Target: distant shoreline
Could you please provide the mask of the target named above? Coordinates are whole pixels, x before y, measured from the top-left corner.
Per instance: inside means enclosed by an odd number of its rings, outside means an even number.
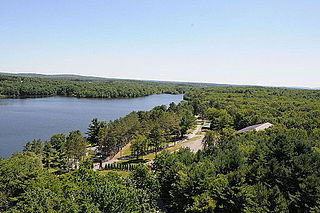
[[[0,99],[28,99],[45,98],[58,97],[69,98],[86,99],[106,100],[119,99],[127,99],[140,98],[155,95],[162,95],[166,94],[171,95],[185,95],[182,93],[175,94],[169,93],[157,93],[153,94],[134,97],[120,97],[112,98],[104,97],[106,98],[96,97],[85,97],[69,96],[57,95],[39,96],[10,96],[0,95]],[[183,100],[185,100],[184,98],[183,96]]]

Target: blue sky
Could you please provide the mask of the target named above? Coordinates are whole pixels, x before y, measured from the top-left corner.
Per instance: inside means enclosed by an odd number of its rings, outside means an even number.
[[[89,0],[57,0],[53,1],[35,0],[0,0],[0,71],[11,72],[32,72],[48,74],[66,73],[107,77],[185,81],[263,85],[320,87],[320,0],[270,0],[266,1],[248,0],[219,1],[189,0]]]

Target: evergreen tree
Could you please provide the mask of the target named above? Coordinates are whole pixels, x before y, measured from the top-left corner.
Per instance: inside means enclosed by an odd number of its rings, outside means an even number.
[[[41,140],[39,139],[37,140],[33,140],[29,142],[28,141],[24,147],[23,151],[26,152],[33,152],[37,154],[42,154],[43,150],[43,144]]]
[[[155,154],[156,153],[157,153],[161,145],[162,144],[166,141],[165,136],[164,138],[165,132],[160,128],[161,127],[157,125],[152,129],[151,130],[149,135],[150,141],[150,145],[153,146]]]
[[[66,149],[66,154],[69,160],[71,160],[72,164],[75,168],[78,168],[79,166],[79,162],[84,156],[86,152],[87,145],[88,145],[87,141],[81,134],[79,130],[75,131],[71,131],[68,136],[66,140],[65,151]]]
[[[106,123],[98,120],[97,118],[94,118],[91,122],[88,128],[88,133],[87,131],[88,136],[87,141],[93,146],[99,145],[99,134],[101,131],[106,125]]]
[[[135,154],[137,158],[137,160],[140,156],[145,155],[149,145],[149,141],[147,137],[143,135],[136,135],[131,142],[131,147],[130,145],[131,152],[134,156]]]

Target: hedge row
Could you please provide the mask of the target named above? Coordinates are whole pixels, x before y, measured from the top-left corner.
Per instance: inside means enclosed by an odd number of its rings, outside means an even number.
[[[136,167],[136,165],[132,164],[118,164],[114,163],[116,164],[106,164],[105,166],[105,170],[114,170],[112,169],[121,170],[126,170],[131,171],[135,169]]]

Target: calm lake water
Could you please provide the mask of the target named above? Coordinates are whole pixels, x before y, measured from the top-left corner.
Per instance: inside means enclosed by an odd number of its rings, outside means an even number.
[[[149,110],[158,105],[168,105],[172,102],[178,103],[183,100],[183,95],[161,94],[129,99],[83,99],[63,97],[36,98],[32,99],[0,99],[0,157],[9,157],[14,151],[21,151],[26,142],[35,139],[40,139],[45,140],[51,137],[51,135],[61,133],[67,133],[73,130],[80,130],[84,134],[90,122],[94,117],[100,120],[109,121],[122,117],[133,111],[145,110]]]

